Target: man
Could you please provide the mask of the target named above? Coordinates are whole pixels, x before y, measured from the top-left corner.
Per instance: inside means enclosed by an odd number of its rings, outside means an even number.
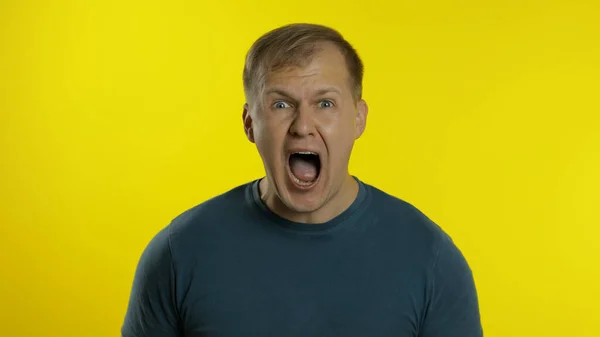
[[[336,31],[319,25],[294,24],[275,29],[257,40],[248,53],[243,75],[246,100],[243,111],[243,126],[248,139],[255,144],[264,164],[266,177],[238,187],[203,203],[177,217],[151,241],[140,259],[122,332],[124,337],[243,337],[254,336],[293,337],[482,337],[477,296],[470,268],[460,252],[441,229],[411,205],[362,182],[347,171],[353,143],[365,130],[368,108],[361,96],[363,69],[361,60],[351,45]]]

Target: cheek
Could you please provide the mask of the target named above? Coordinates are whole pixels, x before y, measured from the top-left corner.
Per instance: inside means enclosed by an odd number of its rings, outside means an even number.
[[[330,137],[329,138],[330,141],[334,142],[333,146],[338,153],[335,154],[336,157],[342,159],[346,160],[350,153],[353,147],[355,139],[355,126],[354,119],[346,117],[339,120],[336,125],[332,128]]]
[[[281,149],[286,132],[281,126],[276,123],[266,121],[257,125],[254,134],[257,147],[262,154],[273,158],[274,152],[281,150]]]
[[[355,128],[354,119],[347,116],[335,116],[334,118],[330,118],[322,121],[320,130],[321,129],[323,134],[325,138],[336,143],[345,143],[349,141],[354,139]]]

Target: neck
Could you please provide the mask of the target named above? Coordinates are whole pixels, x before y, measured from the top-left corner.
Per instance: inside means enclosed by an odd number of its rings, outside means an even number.
[[[321,207],[311,212],[298,212],[291,209],[284,204],[278,197],[273,188],[270,188],[268,179],[264,178],[259,182],[260,197],[269,209],[278,215],[288,220],[296,222],[311,224],[316,224],[328,222],[342,213],[354,202],[358,194],[359,187],[357,182],[349,173],[345,178],[338,190],[332,193]]]

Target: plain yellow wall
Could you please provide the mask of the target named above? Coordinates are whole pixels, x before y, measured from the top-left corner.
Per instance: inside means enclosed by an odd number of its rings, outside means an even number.
[[[600,6],[598,1],[363,1],[163,1],[4,1],[0,2],[0,235],[0,336],[118,336],[137,260],[149,239],[179,213],[215,195],[260,176],[264,171],[253,146],[244,138],[241,120],[243,97],[241,78],[244,54],[256,37],[281,24],[300,21],[328,24],[340,30],[356,47],[366,62],[365,99],[371,104],[367,130],[355,148],[351,169],[358,177],[416,205],[451,234],[470,262],[476,278],[486,337],[600,336],[600,73]]]

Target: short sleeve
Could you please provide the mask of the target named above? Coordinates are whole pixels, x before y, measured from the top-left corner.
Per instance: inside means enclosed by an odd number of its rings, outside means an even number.
[[[436,259],[432,269],[431,280],[429,287],[427,309],[419,337],[483,337],[483,332],[480,317],[478,298],[472,272],[466,260],[461,252],[454,244],[448,235],[443,234]]]
[[[166,227],[153,238],[143,252],[137,266],[124,321],[121,331],[123,337],[180,337],[178,330],[178,317],[175,296],[175,277],[169,241],[168,227]]]

